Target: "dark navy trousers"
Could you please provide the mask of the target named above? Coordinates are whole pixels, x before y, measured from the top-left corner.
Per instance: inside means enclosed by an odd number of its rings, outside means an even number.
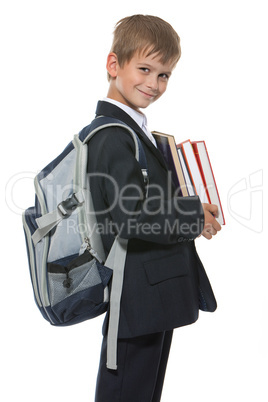
[[[166,332],[157,333],[139,337],[127,339],[119,339],[117,349],[117,358],[118,370],[109,370],[106,367],[107,353],[107,337],[104,336],[101,351],[100,363],[96,387],[95,402],[158,402],[160,401],[172,338],[173,331],[164,331]]]

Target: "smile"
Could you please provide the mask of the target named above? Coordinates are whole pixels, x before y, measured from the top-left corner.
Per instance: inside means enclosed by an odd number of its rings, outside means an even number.
[[[139,92],[144,96],[149,99],[151,99],[155,97],[157,95],[153,94],[149,94],[145,92],[143,92],[143,91],[138,89]]]

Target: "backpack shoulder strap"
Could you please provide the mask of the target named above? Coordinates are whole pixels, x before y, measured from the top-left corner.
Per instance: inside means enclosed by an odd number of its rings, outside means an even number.
[[[107,362],[106,364],[108,369],[117,370],[117,345],[120,310],[120,303],[123,285],[124,272],[128,243],[128,239],[123,239],[118,236],[115,239],[107,258],[105,262],[105,265],[113,270],[113,272],[110,298],[109,321],[107,340]],[[131,134],[135,144],[136,152],[136,159],[139,161],[144,180],[145,186],[146,188],[148,185],[148,176],[146,156],[140,140],[137,134],[131,128],[121,121],[112,118],[102,117],[98,117],[93,122],[93,130],[88,133],[85,132],[81,135],[85,137],[83,141],[85,144],[97,132],[101,129],[113,126],[119,126],[126,130]]]
[[[147,169],[147,163],[145,153],[143,147],[139,138],[135,131],[125,123],[118,119],[112,117],[100,116],[95,118],[90,125],[86,127],[79,133],[79,137],[83,144],[88,143],[91,138],[99,131],[103,129],[115,126],[120,127],[124,129],[130,133],[133,139],[135,146],[136,151],[135,152],[135,157],[139,162],[142,168]]]
[[[86,148],[82,145],[86,145],[93,136],[99,131],[105,128],[115,126],[119,126],[127,130],[131,134],[135,144],[135,157],[140,163],[146,186],[148,183],[148,177],[146,157],[140,140],[135,132],[131,128],[121,121],[110,117],[98,117],[92,121],[92,123],[83,129],[79,134],[75,136],[73,142],[79,155],[76,163],[75,182],[79,182],[76,187],[79,188],[80,183],[84,183],[84,178],[86,174],[86,158],[85,154]],[[59,203],[56,209],[36,219],[36,222],[38,226],[37,230],[33,233],[32,238],[35,245],[56,226],[64,219],[69,217],[75,209],[83,204],[84,201],[83,196],[83,191],[77,191],[65,200]],[[78,175],[76,174],[84,176],[81,178],[76,176]],[[83,166],[77,166],[82,163]],[[84,156],[80,157],[82,153]],[[84,153],[82,150],[84,147]]]

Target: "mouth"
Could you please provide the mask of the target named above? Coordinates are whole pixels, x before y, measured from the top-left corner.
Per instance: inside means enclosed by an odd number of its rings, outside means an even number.
[[[144,97],[148,99],[152,99],[156,97],[156,94],[153,94],[145,92],[139,89],[138,90]]]

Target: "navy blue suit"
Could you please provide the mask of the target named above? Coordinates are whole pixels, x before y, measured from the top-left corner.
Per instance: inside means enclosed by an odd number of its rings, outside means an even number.
[[[98,102],[96,114],[114,117],[124,122],[137,133],[141,141],[146,155],[149,177],[147,198],[143,198],[146,191],[140,166],[135,157],[135,146],[132,138],[126,130],[117,127],[104,129],[91,139],[88,157],[88,172],[99,172],[90,179],[94,208],[98,212],[97,219],[103,231],[102,236],[105,251],[107,255],[117,232],[121,237],[129,239],[120,312],[118,352],[118,373],[111,373],[105,369],[104,360],[100,362],[100,368],[96,398],[97,402],[148,402],[160,400],[161,391],[173,328],[193,323],[197,320],[199,309],[213,312],[216,308],[216,301],[204,268],[196,252],[194,240],[202,231],[204,217],[199,197],[182,197],[176,196],[165,161],[159,150],[155,147],[132,118],[120,108],[107,102]],[[145,367],[150,365],[148,359],[152,362],[152,356],[157,356],[155,364],[157,368],[153,375],[150,367],[151,382],[144,373],[144,393],[146,383],[150,389],[146,397],[136,395],[133,390],[137,388],[134,380],[139,364],[143,373]],[[126,350],[130,352],[131,348],[136,351],[132,354],[141,360],[132,365],[132,385],[124,386],[122,378],[128,379],[126,366],[131,365]],[[115,387],[116,399],[112,398],[112,388],[104,394],[104,383]],[[102,358],[105,360],[106,336],[103,343]],[[104,336],[106,334],[108,314],[104,326]],[[155,345],[154,353],[150,345]]]

